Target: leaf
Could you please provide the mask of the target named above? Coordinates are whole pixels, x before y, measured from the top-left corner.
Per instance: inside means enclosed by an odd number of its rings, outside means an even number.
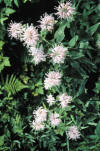
[[[41,78],[35,85],[37,87],[41,86],[42,85],[43,85]]]
[[[6,66],[10,67],[9,57],[8,59],[8,57],[3,57],[4,62],[4,66]]]
[[[2,48],[5,43],[6,42],[0,41],[0,50],[2,50]]]
[[[94,92],[99,93],[100,91],[100,77],[96,83],[96,87],[94,88]]]
[[[71,59],[79,59],[85,56],[84,55],[82,52],[75,53],[77,52],[75,51],[72,52],[68,54],[73,58]]]
[[[99,121],[95,130],[95,134],[100,138],[100,121]]]
[[[9,15],[14,13],[15,11],[15,10],[10,8],[6,8],[5,13],[8,17]]]
[[[27,88],[27,86],[20,82],[19,79],[17,79],[15,75],[8,76],[7,74],[6,80],[4,86],[5,89],[9,95],[11,94],[15,94],[25,88]]]
[[[19,7],[19,5],[18,0],[14,0],[15,5],[18,7]]]
[[[40,94],[44,94],[44,92],[43,87],[40,87],[36,89],[36,93]]]
[[[75,35],[69,42],[69,46],[72,47],[74,47],[79,37],[77,36],[79,35]]]
[[[9,67],[10,65],[9,58],[7,57],[3,57],[2,59],[0,58],[1,59],[0,62],[0,73],[4,68],[5,66]]]
[[[100,23],[98,23],[90,27],[89,32],[92,36],[95,32],[96,32],[98,28]]]
[[[2,136],[0,136],[0,145],[1,147],[4,143],[4,135]]]
[[[11,119],[11,124],[12,122],[13,129],[12,129],[14,133],[17,133],[20,137],[23,133],[23,122],[20,115],[18,114],[16,114],[16,117]]]
[[[77,97],[82,94],[85,90],[85,85],[87,81],[87,79],[84,79],[81,83],[81,84],[77,93],[76,96]]]
[[[3,17],[5,18],[0,18],[0,22],[3,26],[4,22],[5,21],[9,18],[7,17]]]
[[[56,39],[56,42],[61,42],[64,38],[65,36],[64,31],[67,25],[67,23],[66,22],[62,22],[60,26],[56,32],[55,31],[54,39]]]

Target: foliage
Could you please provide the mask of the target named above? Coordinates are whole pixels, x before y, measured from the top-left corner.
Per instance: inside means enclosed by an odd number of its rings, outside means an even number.
[[[8,95],[10,95],[13,94],[11,95],[15,94],[25,88],[27,88],[27,86],[26,86],[19,81],[14,75],[11,75],[11,77],[7,76],[5,81],[4,88],[8,93]]]
[[[0,9],[1,14],[0,23],[0,66],[0,136],[0,151],[28,151],[41,151],[39,150],[48,151],[74,151],[100,151],[100,69],[100,34],[100,6],[99,1],[97,2],[93,0],[90,1],[86,0],[72,0],[72,3],[75,8],[75,13],[72,19],[66,20],[55,19],[54,29],[52,32],[42,31],[40,33],[40,39],[38,43],[37,47],[44,48],[44,51],[48,56],[55,44],[63,46],[68,49],[65,60],[63,64],[54,64],[50,57],[46,58],[46,61],[41,62],[37,65],[35,65],[29,53],[29,48],[24,48],[21,50],[19,45],[19,41],[14,39],[10,40],[10,44],[8,48],[8,56],[5,55],[5,45],[9,43],[5,39],[5,35],[7,31],[7,26],[6,21],[9,20],[9,16],[14,13],[21,4],[28,3],[28,0],[24,0],[20,2],[19,0],[1,0],[0,2],[4,7]],[[32,126],[32,121],[34,120],[33,111],[38,109],[42,105],[44,109],[49,111],[47,119],[49,116],[50,112],[58,112],[62,121],[57,127],[52,127],[49,120],[45,121],[46,126],[44,130],[36,131]],[[46,74],[53,70],[61,72],[62,78],[61,85],[57,87],[53,87],[47,91],[44,87],[44,81],[46,77]],[[77,125],[81,133],[80,138],[75,141],[73,140],[69,140],[66,134],[67,130],[71,125]],[[66,91],[69,96],[72,96],[72,101],[67,108],[61,108],[61,107],[58,101],[58,96]],[[50,93],[55,97],[56,103],[52,106],[48,105],[46,98]],[[34,2],[40,2],[38,1],[31,0],[31,5],[34,5]],[[13,48],[18,48],[11,54]],[[12,63],[12,58],[14,57],[15,64]],[[16,61],[18,59],[19,64],[17,66]]]

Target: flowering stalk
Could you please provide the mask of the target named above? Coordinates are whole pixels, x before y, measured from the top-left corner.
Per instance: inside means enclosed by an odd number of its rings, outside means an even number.
[[[71,151],[69,149],[69,140],[67,135],[67,151]]]
[[[61,76],[62,78],[61,72],[62,72],[59,68],[64,61],[68,52],[69,47],[67,48],[65,47],[61,44],[56,43],[52,44],[47,40],[45,39],[48,32],[52,33],[53,30],[54,32],[55,19],[52,14],[48,15],[46,12],[40,19],[39,24],[40,22],[40,29],[41,29],[40,33],[39,33],[37,28],[32,25],[34,24],[28,25],[30,24],[23,25],[20,23],[11,22],[9,25],[8,29],[9,35],[12,39],[13,38],[20,40],[29,50],[28,49],[29,53],[33,58],[32,62],[33,61],[35,65],[37,65],[43,61],[45,61],[48,56],[51,60],[53,64],[52,69],[49,69],[49,72],[45,75],[44,80],[44,89],[47,90],[52,90],[52,87],[56,87],[60,86],[61,82]],[[58,99],[56,103],[55,95],[54,97],[51,92],[47,96],[46,100],[49,105],[50,111],[46,108],[41,106],[33,112],[34,118],[34,119],[31,124],[32,128],[37,131],[44,130],[46,126],[47,123],[49,123],[49,126],[55,128],[58,126],[59,129],[60,124],[64,122],[65,124],[66,119],[62,120],[62,116],[61,114],[63,109],[66,113],[66,109],[71,101],[72,101],[72,97],[70,96],[65,92],[66,93],[58,94]],[[68,19],[72,17],[74,13],[75,9],[72,6],[71,2],[68,2],[64,3],[59,3],[59,6],[55,8],[57,12],[56,15],[57,15],[59,19]],[[77,126],[70,126],[66,134],[67,136],[67,150],[69,151],[69,139],[76,140],[81,137],[80,136],[80,132],[78,130]],[[46,52],[48,53],[44,53],[44,49],[42,49],[40,45],[43,41],[47,43],[49,51]],[[55,110],[54,106],[59,106],[59,110]],[[75,48],[70,48],[73,49]]]

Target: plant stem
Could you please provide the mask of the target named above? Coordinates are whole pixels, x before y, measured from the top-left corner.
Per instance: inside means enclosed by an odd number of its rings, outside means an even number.
[[[69,149],[69,140],[67,135],[67,151],[71,151]]]

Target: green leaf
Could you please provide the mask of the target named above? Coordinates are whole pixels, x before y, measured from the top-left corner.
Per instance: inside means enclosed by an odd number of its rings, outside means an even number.
[[[10,62],[8,57],[3,57],[4,62],[4,66],[6,66],[10,67]]]
[[[34,85],[37,87],[41,86],[43,84],[41,79]]]
[[[98,28],[100,23],[98,23],[90,27],[89,32],[92,36],[95,32],[96,32]]]
[[[100,121],[99,121],[95,130],[95,134],[100,138]]]
[[[81,84],[77,93],[76,96],[77,97],[83,93],[85,92],[85,85],[87,81],[87,79],[84,79],[81,83]]]
[[[100,77],[96,83],[96,87],[94,88],[94,92],[99,93],[100,91]]]
[[[4,22],[5,21],[9,18],[7,17],[3,17],[5,18],[0,18],[0,22],[3,26]]]
[[[75,35],[69,42],[69,46],[72,47],[74,47],[79,37],[77,36],[79,35]]]
[[[10,8],[6,8],[5,13],[8,17],[9,15],[14,13],[15,11],[15,10]]]
[[[0,145],[1,147],[4,143],[4,135],[2,136],[0,136]]]
[[[8,92],[9,96],[11,94],[15,94],[23,89],[29,87],[20,82],[18,78],[17,79],[15,75],[11,75],[10,78],[7,74],[6,80],[4,85],[4,89]]]
[[[0,59],[1,59],[0,62],[0,72],[3,70],[5,66],[10,67],[10,65],[9,58],[7,57],[3,57],[1,58]]]
[[[0,50],[2,50],[2,48],[5,43],[6,42],[0,41]]]
[[[19,7],[19,5],[18,0],[14,0],[15,5],[18,7]]]
[[[60,25],[60,26],[56,32],[55,33],[54,38],[56,41],[57,42],[61,42],[64,38],[65,36],[64,31],[67,25],[67,23],[66,22],[62,22]]]
[[[44,94],[44,92],[43,87],[40,87],[36,89],[36,93],[40,94]]]

